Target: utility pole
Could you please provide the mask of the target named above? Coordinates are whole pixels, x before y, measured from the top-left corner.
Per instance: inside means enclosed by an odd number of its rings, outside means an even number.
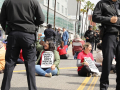
[[[56,0],[55,0],[54,11],[54,31],[55,29],[55,21],[56,9]]]
[[[48,4],[47,11],[47,24],[48,24],[49,12],[49,0],[48,0]]]

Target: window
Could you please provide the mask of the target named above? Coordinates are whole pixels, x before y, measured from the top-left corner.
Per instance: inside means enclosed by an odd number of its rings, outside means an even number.
[[[65,8],[65,15],[67,15],[67,8]]]
[[[52,0],[52,6],[54,9],[55,1],[55,0]]]
[[[57,2],[57,9],[59,12],[59,2]]]
[[[62,4],[62,13],[64,13],[64,6]]]
[[[46,4],[48,5],[48,0],[46,0]]]

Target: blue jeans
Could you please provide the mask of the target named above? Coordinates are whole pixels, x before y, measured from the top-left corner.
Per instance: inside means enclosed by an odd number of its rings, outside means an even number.
[[[66,43],[69,41],[64,41],[64,46],[68,44]],[[69,48],[66,48],[66,53],[68,49]]]
[[[80,52],[75,52],[74,59],[77,59],[77,57]]]
[[[53,76],[57,74],[58,71],[56,67],[54,70],[51,70],[51,68],[45,69],[47,70],[42,69],[40,65],[35,65],[35,72],[40,75],[45,76],[46,73],[52,73]]]

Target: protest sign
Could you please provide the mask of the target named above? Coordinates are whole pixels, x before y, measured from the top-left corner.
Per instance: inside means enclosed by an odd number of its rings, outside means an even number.
[[[98,73],[99,71],[95,64],[90,57],[84,57],[85,62],[86,62],[90,65],[88,65],[91,71],[94,72]]]
[[[53,65],[54,59],[54,55],[52,51],[45,51],[42,56],[42,59],[41,68],[49,68]]]

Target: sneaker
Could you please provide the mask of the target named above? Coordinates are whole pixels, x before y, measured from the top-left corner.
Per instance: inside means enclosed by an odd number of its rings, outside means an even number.
[[[93,73],[92,76],[95,77],[100,77],[101,76],[101,72],[97,73]]]
[[[47,77],[52,77],[52,73],[47,73]]]
[[[92,75],[92,73],[87,73],[87,77],[91,77]]]

